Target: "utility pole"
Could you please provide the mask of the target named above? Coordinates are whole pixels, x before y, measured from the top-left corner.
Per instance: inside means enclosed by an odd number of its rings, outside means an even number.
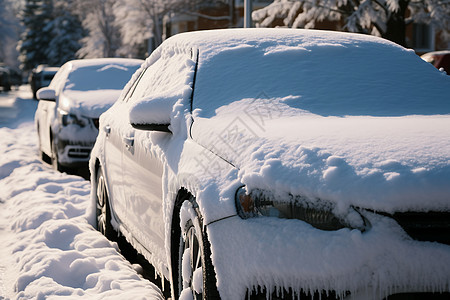
[[[252,26],[252,15],[251,17],[252,11],[252,0],[244,0],[244,28],[251,28]]]
[[[233,28],[235,25],[235,21],[234,17],[235,13],[235,0],[229,0],[229,28]]]

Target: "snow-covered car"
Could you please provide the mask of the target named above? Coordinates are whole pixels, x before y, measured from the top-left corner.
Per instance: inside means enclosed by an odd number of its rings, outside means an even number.
[[[243,299],[247,296],[292,299],[377,299],[416,296],[425,299],[434,293],[439,297],[448,297],[450,289],[450,100],[450,79],[409,50],[383,39],[371,36],[336,32],[281,29],[231,29],[186,33],[173,36],[156,49],[126,86],[118,101],[100,117],[100,130],[90,161],[92,191],[88,219],[106,236],[113,239],[120,233],[153,265],[158,273],[170,283],[172,299]]]
[[[0,87],[2,87],[4,92],[5,91],[10,91],[12,86],[15,86],[17,89],[22,83],[22,76],[20,72],[13,68],[7,66],[0,62]]]
[[[11,89],[10,75],[9,72],[8,68],[7,68],[1,64],[0,65],[0,87],[4,88],[3,89],[3,91],[10,91]]]
[[[421,56],[421,58],[435,66],[438,70],[442,68],[446,73],[450,75],[450,50],[443,50],[441,51],[435,51],[426,53]]]
[[[76,168],[86,166],[93,146],[98,133],[98,118],[105,111],[118,99],[123,88],[144,60],[119,58],[73,60],[64,64],[58,71],[48,87],[41,88],[37,92],[39,103],[36,111],[35,118],[39,141],[39,150],[43,160],[51,162],[55,169],[60,170],[67,168]]]

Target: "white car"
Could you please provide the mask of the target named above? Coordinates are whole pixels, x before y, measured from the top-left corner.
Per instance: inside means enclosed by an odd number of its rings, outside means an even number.
[[[179,34],[166,40],[148,59],[127,85],[118,101],[100,117],[100,132],[90,159],[92,195],[89,218],[106,236],[113,239],[120,233],[154,266],[159,275],[168,280],[172,299],[244,299],[248,296],[277,299],[365,299],[446,298],[450,290],[450,79],[411,51],[378,37],[346,33],[283,29],[230,29]]]
[[[36,111],[35,118],[39,141],[39,150],[44,161],[50,161],[57,170],[86,166],[93,146],[98,133],[98,119],[101,113],[107,110],[118,98],[124,86],[135,72],[144,61],[137,59],[111,58],[97,59],[73,60],[64,64],[55,75],[49,86],[38,90],[37,95],[40,100]]]

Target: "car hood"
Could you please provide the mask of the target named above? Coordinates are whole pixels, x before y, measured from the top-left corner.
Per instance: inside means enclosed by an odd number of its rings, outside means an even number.
[[[59,104],[60,108],[66,111],[71,113],[78,114],[91,118],[98,118],[104,112],[111,107],[121,94],[121,90],[109,89],[107,90],[100,90],[82,91],[68,90],[64,91],[60,97]]]
[[[195,117],[191,130],[191,136],[199,144],[239,169],[239,180],[250,189],[260,189],[287,195],[300,195],[315,199],[323,199],[334,203],[338,209],[346,210],[350,205],[388,212],[413,210],[417,211],[446,210],[450,209],[450,115],[383,117],[359,116],[335,117],[314,115],[308,112],[278,115],[274,112],[267,114],[250,114],[244,111],[240,113],[233,112],[218,113],[210,118]],[[212,160],[210,167],[215,167]]]

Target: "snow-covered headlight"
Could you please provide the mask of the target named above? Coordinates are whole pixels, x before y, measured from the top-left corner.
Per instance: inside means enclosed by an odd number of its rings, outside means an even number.
[[[314,227],[323,230],[338,230],[342,228],[348,228],[357,229],[364,231],[368,222],[365,219],[359,212],[350,207],[349,218],[344,219],[335,215],[333,212],[331,204],[323,201],[311,201],[304,197],[296,196],[289,196],[288,199],[278,199],[268,192],[258,190],[254,190],[247,194],[246,187],[240,187],[236,193],[236,207],[239,216],[244,219],[261,216],[274,217],[286,219],[297,219],[308,223]]]
[[[58,114],[60,118],[60,122],[63,126],[67,126],[73,124],[83,127],[87,126],[89,123],[89,119],[84,117],[75,115],[76,114],[71,114],[63,110],[59,109]]]

